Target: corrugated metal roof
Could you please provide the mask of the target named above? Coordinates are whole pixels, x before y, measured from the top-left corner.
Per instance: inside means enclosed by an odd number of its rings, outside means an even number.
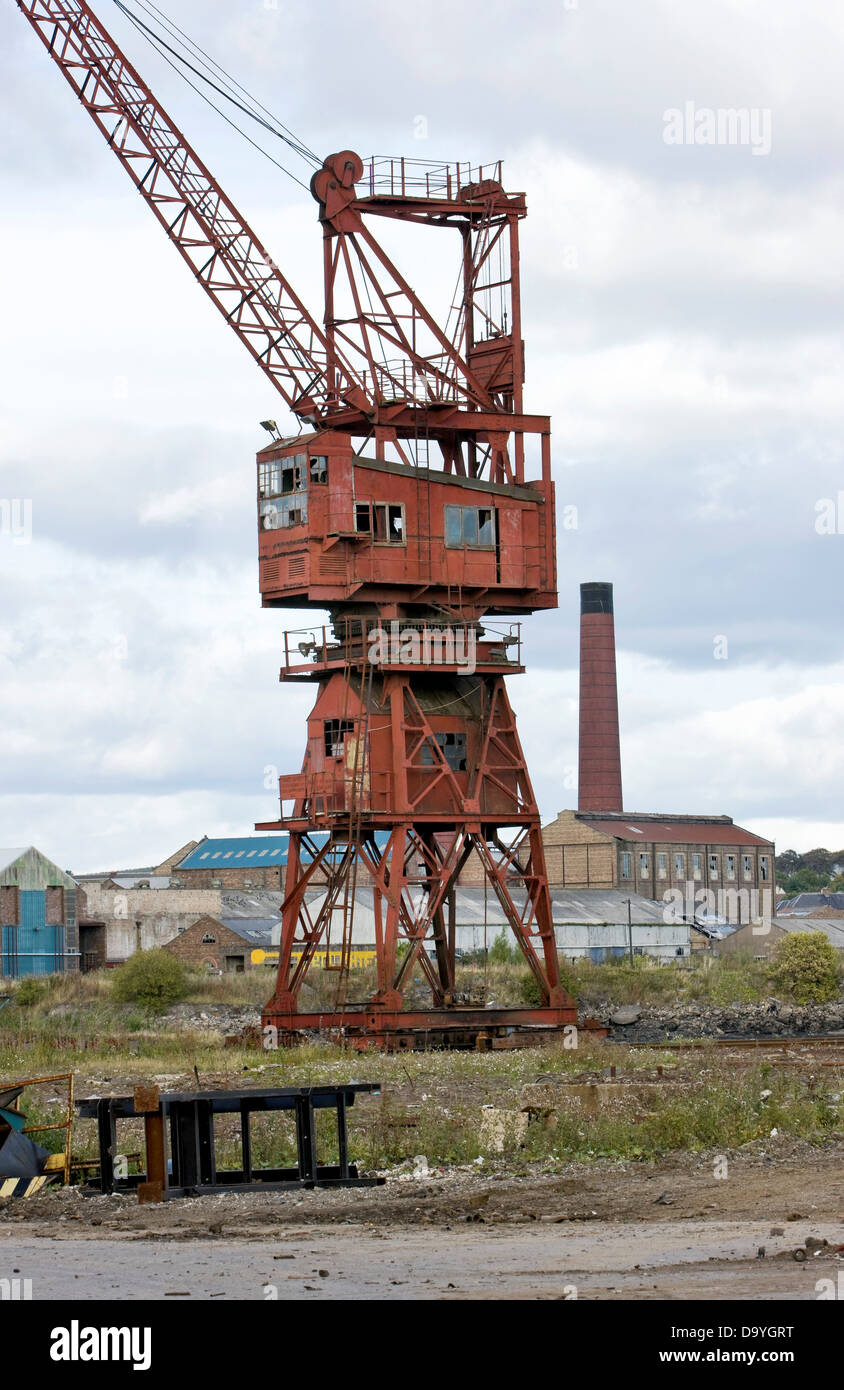
[[[206,840],[194,848],[176,867],[176,873],[181,869],[225,867],[264,867],[286,863],[289,836],[285,834],[278,835],[233,837]],[[326,835],[320,836],[320,843],[324,842]]]
[[[734,845],[761,846],[773,848],[772,842],[732,823],[696,821],[657,821],[639,820],[632,817],[628,820],[597,820],[590,818],[587,823],[598,831],[622,840],[646,843]]]
[[[277,919],[230,919],[222,916],[221,920],[225,926],[255,947],[272,945],[272,930],[277,924]]]
[[[276,835],[232,837],[204,840],[183,859],[174,869],[174,877],[183,869],[264,868],[286,864],[289,841],[287,832]],[[313,832],[309,837],[313,843],[321,847],[328,840],[328,832]],[[379,832],[376,836],[376,842],[383,847],[388,838],[387,832]],[[310,857],[303,843],[301,856],[306,863]]]
[[[779,902],[777,909],[777,916],[786,916],[794,914],[809,913],[814,909],[833,908],[839,910],[844,910],[844,892],[837,891],[824,894],[817,892],[805,892]]]
[[[835,946],[840,949],[844,949],[844,924],[833,919],[815,918],[798,918],[794,917],[782,919],[778,916],[776,920],[776,925],[790,934],[810,932],[820,932]]]

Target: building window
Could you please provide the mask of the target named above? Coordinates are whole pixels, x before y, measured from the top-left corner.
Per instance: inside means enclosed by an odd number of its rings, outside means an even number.
[[[657,854],[657,873],[659,878],[664,879],[667,875],[667,856],[664,852]]]
[[[631,875],[631,855],[628,851],[621,854],[621,878],[630,880]]]
[[[726,857],[726,875],[728,879],[734,880],[736,876],[736,856],[729,854]]]
[[[693,854],[692,858],[693,878],[696,880],[700,880],[702,872],[702,856],[699,854]]]
[[[750,880],[752,877],[752,857],[749,855],[743,855],[743,875],[745,880]]]
[[[768,856],[760,856],[759,863],[759,870],[760,880],[764,882],[768,881],[769,875],[769,865]]]
[[[449,505],[445,507],[445,545],[450,548],[464,548],[493,549],[495,545],[495,509],[487,508],[461,507]]]
[[[685,857],[683,853],[675,853],[674,858],[674,864],[675,878],[678,880],[683,880],[685,876]]]
[[[406,545],[404,510],[403,504],[375,503],[357,503],[355,511],[355,529],[357,533],[370,535],[376,544]]]
[[[312,456],[310,460],[310,484],[327,484],[328,480],[328,458],[325,456]]]
[[[717,854],[709,854],[709,873],[710,879],[717,879],[719,876],[719,862]]]
[[[216,939],[214,935],[207,933],[202,936],[202,944],[216,944]]]
[[[649,855],[646,851],[639,854],[639,877],[645,877],[649,876]]]

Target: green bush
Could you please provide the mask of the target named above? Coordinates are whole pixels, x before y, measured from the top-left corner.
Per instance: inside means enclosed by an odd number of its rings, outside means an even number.
[[[771,978],[776,988],[801,1004],[829,1002],[837,997],[839,989],[839,970],[836,950],[822,933],[814,931],[789,934],[780,940],[776,948]]]
[[[154,1013],[161,1013],[170,1005],[185,997],[188,986],[186,971],[178,959],[162,949],[152,949],[136,953],[115,972],[114,997],[121,1002],[136,1004]]]
[[[15,1003],[22,1007],[28,1008],[37,1005],[44,997],[46,993],[46,986],[43,981],[33,976],[29,976],[22,979],[15,990],[14,995]]]

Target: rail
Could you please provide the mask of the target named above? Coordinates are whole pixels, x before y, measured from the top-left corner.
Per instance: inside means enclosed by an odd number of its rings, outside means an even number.
[[[427,621],[396,621],[385,623],[379,618],[354,618],[323,626],[284,632],[284,660],[280,675],[313,674],[320,669],[363,664],[384,668],[437,668],[462,670],[488,668],[505,672],[519,670],[522,664],[521,624],[436,623]]]
[[[389,156],[372,156],[364,165],[362,176],[357,185],[358,190],[364,189],[369,196],[444,198],[449,201],[455,200],[463,188],[489,180],[501,184],[502,164],[500,160],[484,165],[474,165],[469,161],[440,162]]]

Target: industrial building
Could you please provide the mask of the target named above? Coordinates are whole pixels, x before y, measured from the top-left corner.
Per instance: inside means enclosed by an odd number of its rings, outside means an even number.
[[[2,949],[0,953],[0,975],[8,979],[79,969],[79,945],[77,923],[77,888],[73,879],[37,849],[30,847],[0,849],[0,929],[2,933]]]
[[[271,932],[266,927],[247,922],[226,922],[208,915],[200,918],[190,926],[179,928],[175,936],[162,948],[179,959],[189,968],[206,970],[216,973],[242,973],[253,968],[253,952],[272,948]]]
[[[220,889],[177,889],[165,884],[155,887],[123,887],[114,877],[100,881],[87,879],[79,882],[79,928],[84,970],[120,964],[136,952],[163,946],[204,915],[219,917],[221,909]]]
[[[790,935],[802,933],[819,932],[838,950],[844,953],[844,922],[824,919],[785,917],[768,924],[746,924],[714,944],[714,955],[748,954],[757,959],[767,959],[773,955],[779,942]]]
[[[581,583],[578,809],[563,810],[542,832],[549,883],[575,889],[622,889],[662,902],[667,891],[693,901],[702,890],[708,890],[734,909],[726,914],[738,922],[759,910],[771,915],[776,893],[774,842],[734,823],[728,815],[625,812],[623,807],[615,643],[613,586],[608,583]]]
[[[542,829],[550,883],[569,888],[625,888],[661,902],[667,888],[685,892],[690,882],[694,888],[762,890],[774,887],[774,843],[736,824],[727,816],[688,816],[654,813],[592,812],[565,810]]]

